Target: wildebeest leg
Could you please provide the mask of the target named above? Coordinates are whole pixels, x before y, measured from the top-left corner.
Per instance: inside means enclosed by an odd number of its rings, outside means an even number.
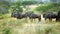
[[[49,18],[50,21],[52,21],[52,18]]]
[[[30,18],[30,22],[33,22],[33,20],[34,19]]]
[[[45,22],[47,19],[48,18],[45,18]]]
[[[59,21],[60,21],[60,19],[58,18],[56,18],[56,22]]]
[[[56,18],[56,22],[60,19]]]
[[[38,18],[39,21],[41,21],[41,18]]]

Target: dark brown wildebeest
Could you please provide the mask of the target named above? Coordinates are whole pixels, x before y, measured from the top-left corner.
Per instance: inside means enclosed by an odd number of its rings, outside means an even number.
[[[12,12],[11,17],[14,17],[18,19],[26,18],[30,16],[33,12],[27,12],[24,14],[23,14],[20,12]]]
[[[35,12],[27,12],[24,14],[18,12],[15,14],[16,13],[12,13],[12,17],[16,17],[18,19],[26,18],[29,17],[30,19],[34,19],[38,18],[39,22],[41,19],[41,15],[35,14],[33,13]]]
[[[52,12],[45,12],[47,13],[43,14],[43,18],[45,18],[45,20],[48,19],[51,21],[53,20],[51,19],[56,19],[57,16],[58,15]]]
[[[41,15],[39,14],[32,13],[29,17],[30,19],[34,19],[38,18],[39,21],[41,21]]]
[[[60,21],[60,11],[58,11],[56,19],[56,21]]]
[[[22,19],[23,17],[22,13],[18,12],[12,12],[11,17],[17,18],[18,19]]]
[[[33,19],[31,20],[38,18],[39,21],[41,21],[41,16],[42,15],[36,14],[33,12],[27,12],[23,15],[25,15],[25,17],[29,17],[29,19]]]
[[[37,14],[36,14],[33,12],[26,12],[25,15],[27,17],[29,17],[29,19],[34,19],[38,18],[39,22],[41,19],[41,15]]]
[[[11,18],[12,17],[16,18],[17,17],[17,13],[16,12],[12,12],[11,14]]]

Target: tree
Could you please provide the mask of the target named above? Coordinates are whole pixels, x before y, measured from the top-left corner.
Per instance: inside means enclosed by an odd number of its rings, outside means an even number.
[[[22,5],[28,5],[37,4],[37,2],[35,1],[24,1],[23,0]]]
[[[50,2],[55,3],[59,3],[60,1],[60,0],[50,0]]]
[[[8,13],[8,10],[11,5],[8,1],[4,0],[1,0],[0,3],[0,9],[4,8],[2,9],[5,11],[0,11],[1,14],[1,12],[4,13]]]
[[[47,6],[43,5],[45,6],[41,6],[35,7],[37,8],[34,10],[39,11],[45,12],[50,10],[51,9],[54,10],[55,8],[59,8],[60,4],[58,3],[52,3],[50,4],[45,5]],[[52,8],[53,8],[54,9],[52,9]]]
[[[12,6],[13,11],[19,10],[17,11],[23,12],[23,8],[21,6],[21,2],[19,1],[15,2],[12,4],[13,8]]]

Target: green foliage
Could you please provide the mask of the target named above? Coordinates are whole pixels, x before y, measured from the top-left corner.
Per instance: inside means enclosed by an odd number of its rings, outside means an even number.
[[[21,6],[21,2],[19,1],[12,3],[12,5],[19,6]]]
[[[0,19],[10,18],[10,14],[0,14]]]
[[[11,28],[7,28],[3,30],[4,34],[11,34]]]
[[[45,12],[50,10],[51,8],[52,10],[55,9],[56,8],[54,7],[59,8],[60,4],[58,3],[59,4],[55,3],[50,3],[52,4],[48,4],[43,6],[39,6],[34,10],[39,11]],[[53,8],[53,9],[52,9],[52,8]]]
[[[13,10],[14,13],[16,10],[20,12],[23,12],[23,8],[21,7],[16,6],[12,8]]]
[[[0,3],[0,8],[3,8],[2,12],[5,13],[3,12],[8,13],[8,9],[9,9],[11,5],[8,1],[4,0],[1,0]],[[0,12],[1,12],[1,11],[0,10]]]
[[[0,6],[10,6],[10,3],[9,2],[5,0],[1,0],[0,2]]]
[[[37,2],[35,1],[24,1],[23,0],[22,5],[28,5],[37,4]]]
[[[14,7],[10,7],[14,10],[13,11],[19,10],[17,11],[23,12],[23,8],[21,7],[19,6],[21,6],[21,2],[19,1],[18,1],[14,3],[13,4],[12,6]]]
[[[37,23],[38,21],[36,23],[32,21],[31,23],[30,20],[31,19],[21,19],[9,18],[10,19],[7,18],[5,19],[0,19],[0,34],[1,34],[2,31],[2,34],[23,34],[27,33],[28,34],[28,33],[35,34],[45,34],[46,31],[48,34],[47,30],[48,31],[52,28],[52,34],[60,34],[60,28],[58,27],[60,27],[59,23],[60,24],[59,22],[50,22],[50,21],[45,23],[46,22],[43,20],[39,23]],[[44,21],[44,22],[41,26],[41,23]],[[49,33],[50,34],[51,34],[51,32]],[[7,16],[7,15],[6,14],[6,16]],[[28,21],[29,21],[29,22],[28,23]],[[30,28],[30,26],[31,26],[31,27]]]

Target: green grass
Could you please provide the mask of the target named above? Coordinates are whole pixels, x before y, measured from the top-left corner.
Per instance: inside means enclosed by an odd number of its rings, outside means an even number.
[[[46,32],[49,31],[51,28],[52,34],[60,34],[60,22],[47,22],[43,24],[41,24],[37,22],[37,23],[34,23],[34,22],[28,22],[29,21],[29,19],[25,19],[24,17],[23,19],[16,19],[16,18],[12,18],[8,15],[7,17],[9,18],[0,19],[0,34],[45,34]],[[43,22],[43,21],[40,21]],[[9,17],[8,16],[9,16]],[[35,21],[36,21],[36,20]],[[51,32],[50,33],[51,33]]]

